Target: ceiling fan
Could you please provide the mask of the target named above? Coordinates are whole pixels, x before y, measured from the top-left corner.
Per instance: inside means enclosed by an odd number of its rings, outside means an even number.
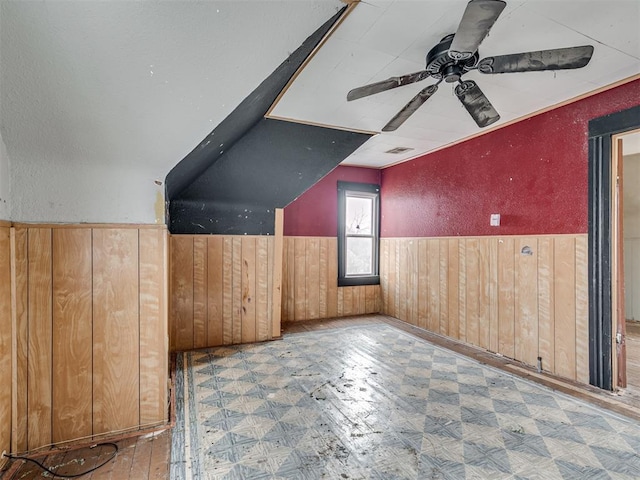
[[[383,127],[382,132],[394,131],[402,124],[437,91],[439,85],[443,80],[448,83],[459,82],[455,89],[455,94],[480,128],[485,127],[499,120],[500,116],[476,83],[471,80],[461,80],[463,75],[474,69],[483,74],[493,74],[553,70],[576,69],[587,65],[593,53],[593,46],[589,45],[556,49],[510,54],[479,59],[478,47],[487,35],[507,4],[501,0],[472,0],[468,3],[456,33],[447,35],[427,53],[425,70],[388,79],[356,88],[348,92],[347,100],[350,101],[420,81],[430,77],[437,79],[437,83],[428,86],[422,90]]]

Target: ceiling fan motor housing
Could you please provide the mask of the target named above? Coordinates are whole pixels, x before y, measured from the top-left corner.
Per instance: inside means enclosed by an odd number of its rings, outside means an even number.
[[[442,39],[438,44],[429,51],[426,57],[426,66],[425,70],[429,72],[429,75],[437,79],[443,79],[449,83],[458,81],[462,75],[476,66],[479,60],[479,56],[477,51],[469,58],[461,60],[454,60],[448,54],[450,46],[455,34],[449,34]]]

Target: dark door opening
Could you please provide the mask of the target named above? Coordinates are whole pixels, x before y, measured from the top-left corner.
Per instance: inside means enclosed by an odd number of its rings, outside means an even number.
[[[619,112],[595,119],[589,122],[589,305],[589,348],[590,384],[612,391],[618,384],[617,351],[618,339],[612,323],[617,320],[620,293],[616,289],[619,283],[617,280],[620,249],[616,246],[617,232],[615,193],[618,162],[614,161],[614,137],[640,128],[640,105]]]

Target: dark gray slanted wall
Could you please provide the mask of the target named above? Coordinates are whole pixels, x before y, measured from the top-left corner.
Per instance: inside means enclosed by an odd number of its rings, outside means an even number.
[[[262,118],[295,72],[345,11],[346,6],[318,29],[191,152],[169,172],[166,178],[167,220],[170,233],[201,234],[274,234],[274,209],[286,206],[334,168],[368,139],[371,135]]]
[[[276,120],[262,119],[227,152],[212,165],[175,200],[171,202],[171,233],[270,234],[274,233],[274,208],[283,208],[333,169],[342,160],[365,141],[370,136],[355,133]]]

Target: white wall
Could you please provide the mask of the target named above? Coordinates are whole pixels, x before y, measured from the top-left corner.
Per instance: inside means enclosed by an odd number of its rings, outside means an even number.
[[[56,222],[163,223],[163,186],[155,185],[184,157],[314,31],[344,5],[340,0],[304,0],[176,2],[89,2],[82,0],[30,2],[0,0],[0,102],[2,106],[0,125],[11,162],[11,220],[19,222]]]
[[[0,132],[0,220],[11,220],[10,213],[11,215],[11,188],[10,177],[9,160],[4,141]]]
[[[640,320],[640,187],[640,154],[624,156],[623,165],[624,172],[623,225],[624,230],[625,284],[625,313],[627,319]]]
[[[18,156],[18,161],[13,163],[11,172],[13,199],[11,218],[15,222],[74,223],[82,222],[95,223],[164,223],[164,186],[155,185],[154,179],[164,179],[164,172],[158,169],[155,171],[141,166],[116,164],[103,157],[103,163],[87,162],[65,162],[50,156],[43,159]]]

